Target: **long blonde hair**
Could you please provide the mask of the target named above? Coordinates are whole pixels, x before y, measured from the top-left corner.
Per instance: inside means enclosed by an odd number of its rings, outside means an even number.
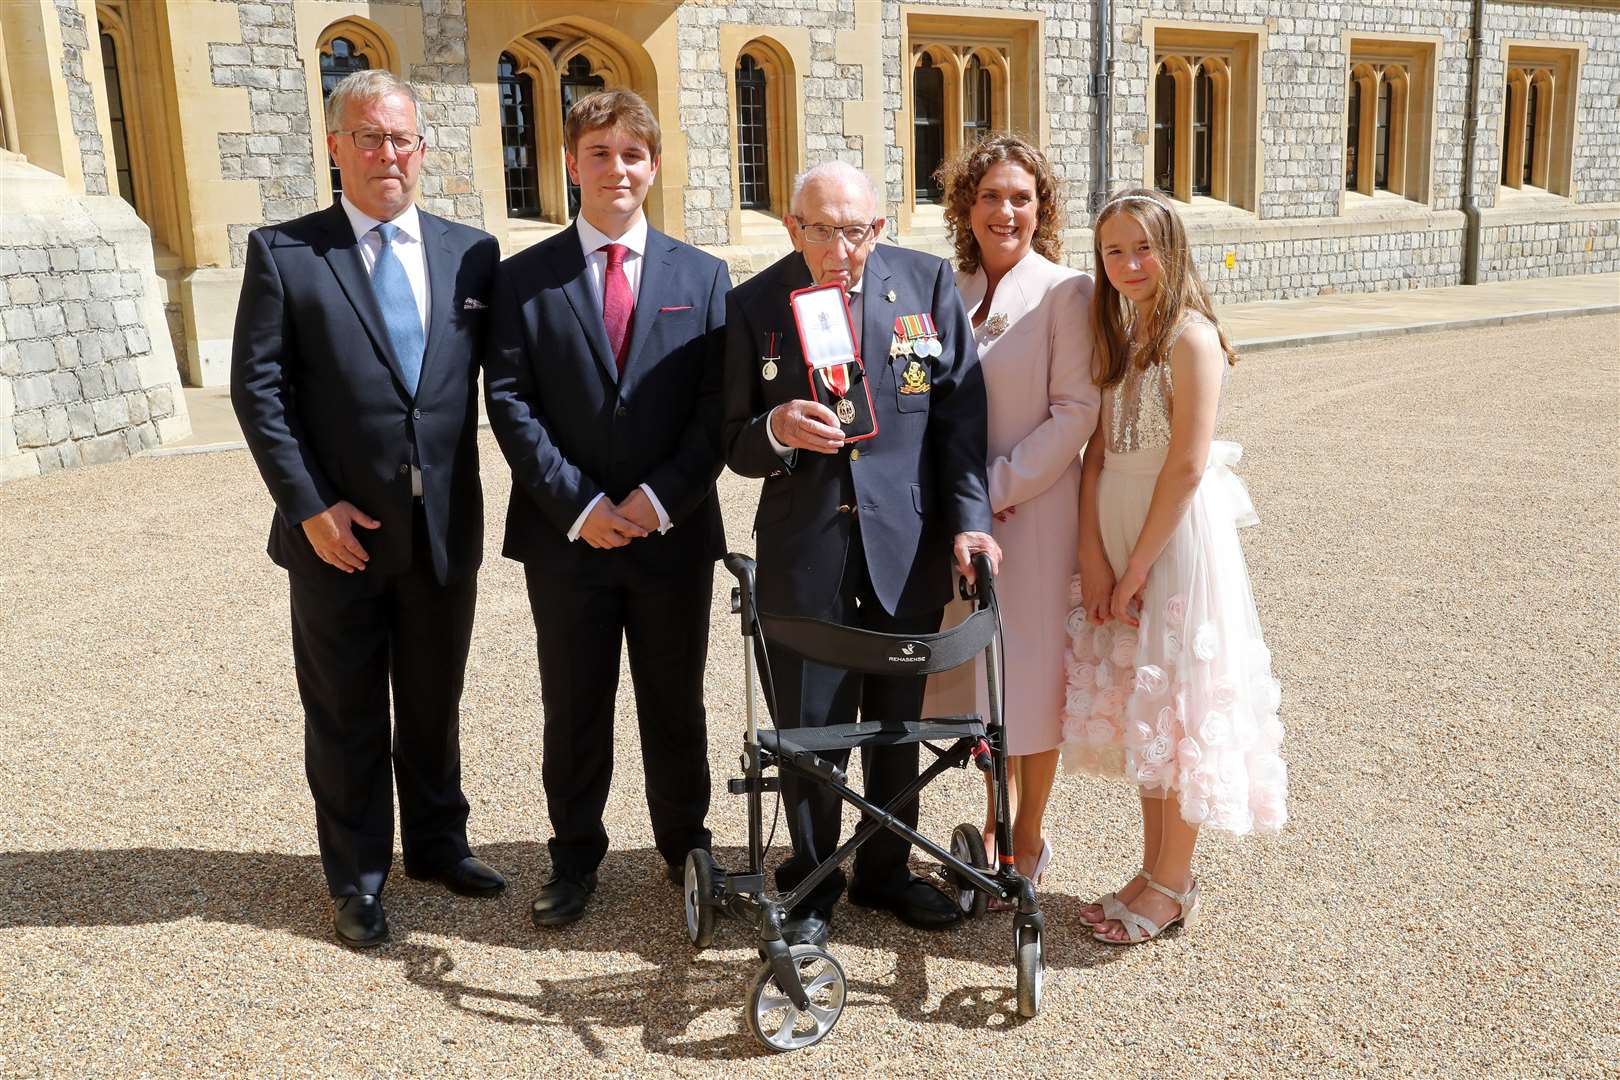
[[[1143,226],[1162,271],[1152,311],[1137,310],[1137,317],[1150,316],[1151,339],[1139,355],[1139,366],[1145,369],[1164,359],[1184,313],[1189,310],[1202,314],[1215,328],[1229,365],[1237,363],[1236,355],[1216,320],[1209,297],[1193,262],[1184,226],[1173,208],[1156,192],[1138,187],[1115,194],[1099,212],[1093,224],[1095,292],[1091,308],[1094,338],[1094,365],[1099,387],[1117,385],[1126,375],[1131,355],[1129,328],[1132,304],[1111,284],[1105,269],[1101,231],[1106,222],[1124,213]]]

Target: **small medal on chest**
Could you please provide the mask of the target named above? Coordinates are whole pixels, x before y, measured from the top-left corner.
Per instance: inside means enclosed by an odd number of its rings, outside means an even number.
[[[771,331],[768,335],[768,343],[762,361],[761,374],[764,381],[772,381],[778,376],[780,355],[779,343],[780,335]]]
[[[943,350],[931,313],[898,316],[895,321],[890,353],[891,358],[906,356],[926,358],[942,356]]]

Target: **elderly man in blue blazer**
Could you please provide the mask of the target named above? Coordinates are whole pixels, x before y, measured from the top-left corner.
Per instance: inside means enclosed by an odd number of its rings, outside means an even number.
[[[740,475],[766,478],[756,515],[758,603],[764,612],[817,618],[892,634],[937,632],[953,586],[953,566],[970,577],[972,555],[982,551],[998,562],[986,482],[986,397],[971,330],[948,265],[936,257],[876,243],[885,226],[871,182],[853,166],[832,161],[797,178],[786,223],[795,251],[732,291],[727,309],[723,437],[727,464]],[[858,708],[866,720],[908,721],[919,718],[924,679],[854,674],[810,662],[774,644],[768,652],[776,725],[786,728],[853,722]],[[847,295],[877,426],[876,437],[848,443],[834,410],[806,395],[810,386],[788,296],[798,288],[839,284]],[[951,926],[961,915],[953,901],[908,870],[909,844],[885,830],[857,850],[850,892],[852,902],[892,912],[910,925],[930,930]],[[841,802],[824,787],[784,775],[781,787],[795,853],[776,872],[779,888],[792,889],[839,846]],[[862,751],[867,799],[883,806],[917,777],[918,747],[909,744]],[[783,923],[788,943],[825,943],[844,875],[832,873]],[[897,815],[915,827],[918,807],[914,800]],[[823,755],[842,768],[848,753]]]
[[[245,439],[275,503],[268,554],[289,573],[295,672],[305,715],[306,770],[314,800],[322,866],[336,906],[334,930],[342,944],[378,945],[389,933],[380,897],[393,855],[393,790],[398,788],[405,873],[438,881],[462,895],[491,896],[505,887],[504,878],[472,855],[465,832],[469,808],[460,780],[459,711],[483,540],[483,512],[476,440],[476,389],[484,316],[499,252],[492,236],[420,211],[413,204],[425,148],[417,102],[410,87],[384,71],[365,71],[341,81],[328,102],[328,146],[341,172],[342,199],[326,210],[250,233],[233,346],[232,399]]]
[[[718,443],[724,304],[731,282],[722,261],[651,229],[641,209],[659,166],[660,130],[645,102],[631,91],[613,89],[576,101],[565,123],[567,171],[579,190],[580,212],[572,227],[502,263],[495,291],[486,387],[490,422],[514,475],[503,554],[523,563],[537,634],[544,722],[542,776],[551,824],[551,876],[531,904],[536,927],[560,928],[582,917],[610,842],[602,821],[613,770],[613,727],[622,646],[628,647],[653,840],[670,879],[678,882],[687,852],[711,844],[705,821],[710,795],[703,691],[714,564],[726,549],[715,485],[722,462]]]

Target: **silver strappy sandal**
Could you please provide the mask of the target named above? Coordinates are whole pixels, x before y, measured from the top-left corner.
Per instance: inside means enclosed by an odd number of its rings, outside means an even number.
[[[1156,924],[1150,919],[1122,906],[1114,917],[1124,926],[1127,937],[1122,941],[1105,936],[1100,930],[1093,931],[1093,937],[1102,943],[1121,946],[1142,944],[1154,939],[1178,924],[1190,929],[1196,921],[1200,907],[1199,883],[1195,879],[1186,893],[1178,893],[1156,882],[1150,880],[1147,886],[1177,901],[1181,912],[1162,926]]]
[[[1110,919],[1119,919],[1121,911],[1127,910],[1124,904],[1119,900],[1117,892],[1111,892],[1097,898],[1092,903],[1101,907],[1104,912],[1103,919],[1094,922],[1087,920],[1095,928]],[[1144,866],[1131,880],[1141,877],[1151,884],[1153,880],[1151,872]]]

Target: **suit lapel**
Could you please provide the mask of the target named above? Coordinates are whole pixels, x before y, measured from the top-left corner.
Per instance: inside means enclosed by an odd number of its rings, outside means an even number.
[[[880,255],[881,245],[876,245],[868,256],[863,275],[862,294],[861,354],[864,368],[870,378],[875,364],[880,372],[888,367],[888,349],[896,313],[895,305],[887,300],[889,274]],[[887,377],[880,377],[878,385],[881,389]]]
[[[449,231],[442,220],[419,211],[419,219],[422,223],[424,254],[429,295],[429,319],[418,389],[426,385],[433,360],[443,345],[453,311],[456,269],[449,243]]]
[[[673,278],[672,261],[676,246],[672,240],[649,226],[626,356],[625,381],[629,381],[634,372],[637,359],[656,322],[661,299],[667,285]]]
[[[573,225],[558,237],[553,270],[564,294],[572,307],[592,352],[599,363],[614,382],[618,380],[617,366],[608,345],[603,317],[595,301],[587,275],[585,257],[581,247],[577,226]]]
[[[323,254],[376,349],[402,389],[406,386],[402,371],[395,354],[351,224],[341,205],[335,203],[327,212],[329,245]]]

